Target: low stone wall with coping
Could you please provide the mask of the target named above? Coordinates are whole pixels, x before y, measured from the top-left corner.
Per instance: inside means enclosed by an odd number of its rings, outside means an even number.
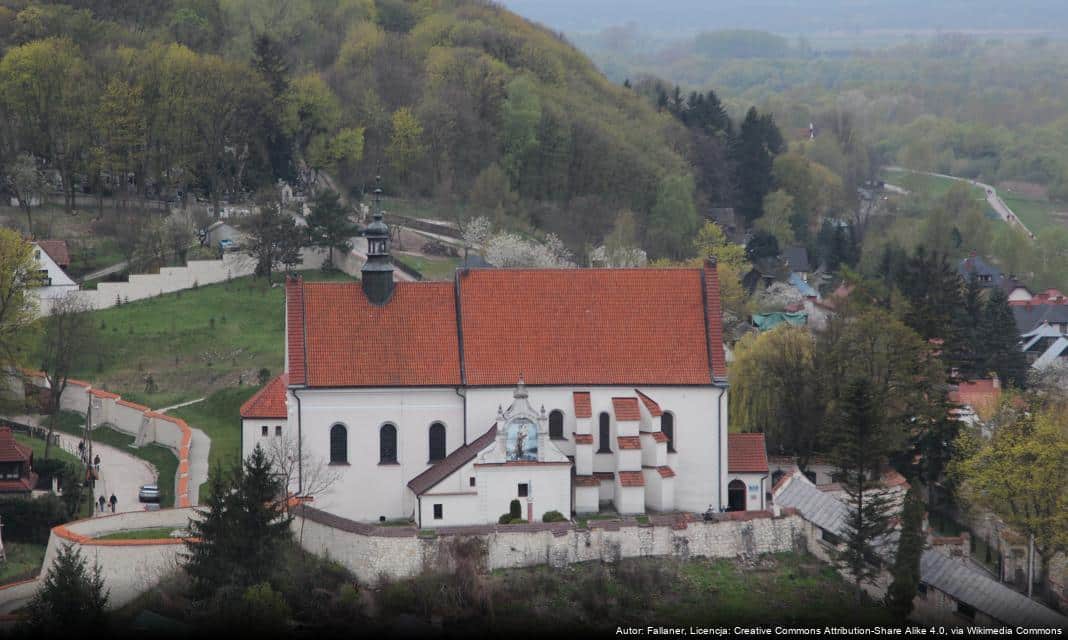
[[[798,550],[808,547],[808,530],[797,511],[785,510],[777,516],[768,511],[719,514],[715,520],[707,522],[688,514],[651,515],[646,522],[631,518],[620,521],[590,521],[587,529],[570,522],[440,528],[432,531],[420,531],[412,527],[388,527],[354,522],[302,505],[295,508],[294,534],[306,550],[336,560],[355,574],[362,583],[373,583],[381,575],[397,578],[410,577],[438,564],[449,540],[461,536],[476,536],[486,541],[488,569],[526,567],[544,564],[555,566],[598,560],[613,562],[626,557],[658,556],[723,558]]]

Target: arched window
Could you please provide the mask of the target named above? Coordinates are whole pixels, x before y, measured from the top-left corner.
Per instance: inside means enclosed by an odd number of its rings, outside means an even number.
[[[331,427],[330,434],[330,464],[347,464],[347,431],[346,427],[340,424],[336,424]]]
[[[549,437],[552,439],[563,439],[563,413],[558,410],[553,410],[549,416]]]
[[[429,461],[432,462],[440,461],[446,457],[446,430],[444,425],[439,422],[433,422],[429,429]]]
[[[728,485],[728,511],[746,511],[746,484],[740,480],[734,479]]]
[[[608,413],[602,412],[599,417],[599,448],[597,453],[611,453],[610,440],[610,417]]]
[[[661,417],[661,430],[667,438],[667,448],[668,452],[675,452],[674,415],[669,412],[664,412]]]
[[[396,427],[391,424],[385,424],[380,429],[380,464],[393,464],[397,463],[397,434]]]

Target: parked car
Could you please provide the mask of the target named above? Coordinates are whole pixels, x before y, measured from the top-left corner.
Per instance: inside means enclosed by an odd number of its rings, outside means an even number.
[[[154,484],[141,485],[138,496],[140,502],[153,503],[158,503],[160,500],[160,492],[158,486]]]
[[[235,250],[239,248],[237,243],[233,239],[224,238],[219,241],[219,247],[223,252]]]

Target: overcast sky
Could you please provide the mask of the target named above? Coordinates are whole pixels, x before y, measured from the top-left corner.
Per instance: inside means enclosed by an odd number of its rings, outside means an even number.
[[[1036,30],[1068,33],[1068,0],[497,0],[510,9],[556,30],[568,32],[588,32],[631,21],[648,30],[663,33],[676,32],[682,35],[702,30],[733,28],[758,29],[786,34],[811,33],[845,30],[871,29],[928,31],[935,30]]]

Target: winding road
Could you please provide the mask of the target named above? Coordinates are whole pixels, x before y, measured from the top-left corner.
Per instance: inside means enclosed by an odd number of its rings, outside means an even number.
[[[914,170],[896,166],[888,166],[884,168],[888,171],[904,173],[911,173],[943,178],[963,182],[981,188],[985,191],[987,203],[1008,225],[1019,227],[1032,241],[1036,238],[1035,234],[1024,224],[999,196],[996,189],[991,185],[970,179],[932,172]],[[886,185],[897,189],[902,190],[894,185]]]

